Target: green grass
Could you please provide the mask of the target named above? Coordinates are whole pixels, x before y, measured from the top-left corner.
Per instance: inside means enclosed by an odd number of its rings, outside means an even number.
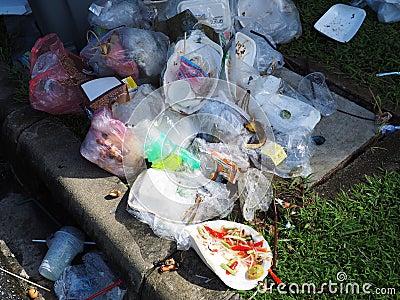
[[[316,22],[333,4],[340,3],[346,4],[351,1],[340,1],[328,0],[324,1],[316,0],[300,0],[295,2],[300,14],[303,32],[300,38],[277,48],[284,54],[293,57],[307,55],[313,58],[334,73],[353,80],[355,84],[366,88],[370,87],[376,96],[380,98],[382,107],[387,110],[395,110],[399,107],[400,95],[399,75],[376,77],[375,74],[392,71],[400,71],[400,22],[388,24],[378,22],[376,13],[367,7],[365,8],[367,15],[361,27],[352,40],[347,43],[341,43],[324,36],[312,27]]]
[[[319,289],[323,283],[340,283],[336,277],[339,272],[346,272],[347,280],[343,281],[342,291],[346,290],[346,283],[358,283],[362,292],[362,285],[367,283],[371,284],[369,291],[374,292],[376,288],[395,288],[400,294],[399,239],[399,215],[400,211],[398,203],[400,192],[400,169],[388,172],[384,170],[379,174],[365,178],[365,183],[356,185],[349,193],[342,192],[334,199],[329,200],[321,198],[309,189],[293,195],[293,190],[298,190],[299,185],[290,187],[287,183],[286,188],[281,185],[279,191],[280,197],[285,196],[284,200],[294,202],[290,195],[296,196],[298,200],[304,201],[304,205],[295,209],[281,208],[279,215],[279,233],[277,263],[277,274],[284,283],[295,283],[301,287],[303,283],[314,284]],[[296,294],[282,295],[275,289],[272,294],[257,293],[252,299],[291,299],[308,298],[327,299],[330,295],[328,285],[324,293],[317,295]],[[394,295],[382,297],[376,295],[351,295],[349,286],[348,294],[343,293],[340,297],[347,299],[359,299],[363,297],[377,299],[383,298],[390,299],[396,299]],[[256,291],[238,292],[246,299],[250,298]],[[284,228],[288,221],[295,226],[293,230]],[[273,239],[270,235],[266,237],[271,247],[273,246]],[[268,220],[273,225],[273,218]]]

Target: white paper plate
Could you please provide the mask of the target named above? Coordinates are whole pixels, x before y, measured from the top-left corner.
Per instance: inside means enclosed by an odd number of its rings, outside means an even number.
[[[189,234],[191,240],[192,246],[207,266],[228,286],[234,289],[243,290],[249,290],[255,288],[259,281],[263,281],[268,274],[268,271],[271,266],[271,261],[266,259],[262,265],[264,269],[263,275],[260,278],[252,280],[248,279],[246,274],[247,268],[239,263],[237,270],[239,272],[235,275],[227,275],[225,270],[221,267],[221,263],[226,262],[226,259],[222,253],[218,252],[212,252],[209,250],[207,242],[199,235],[197,228],[203,224],[206,225],[215,230],[219,230],[222,226],[242,228],[251,235],[254,241],[263,241],[263,247],[270,251],[270,247],[262,235],[249,226],[234,222],[222,220],[216,220],[214,221],[210,221],[194,225],[186,226],[185,229]],[[272,261],[272,252],[271,254],[271,259]]]
[[[351,40],[357,32],[362,24],[366,16],[366,12],[363,9],[343,4],[336,4],[331,7],[319,20],[315,23],[314,28],[323,34],[337,41],[345,43]]]

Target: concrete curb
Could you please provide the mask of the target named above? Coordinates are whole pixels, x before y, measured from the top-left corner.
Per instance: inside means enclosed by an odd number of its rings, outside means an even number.
[[[49,115],[34,110],[27,104],[15,103],[10,96],[0,98],[1,141],[6,157],[12,164],[19,178],[31,188],[35,189],[42,184],[49,190],[55,203],[67,211],[87,234],[109,257],[122,273],[128,288],[128,299],[230,299],[233,293],[227,291],[227,287],[203,263],[193,250],[177,253],[174,243],[155,236],[149,226],[138,221],[126,211],[127,199],[127,187],[116,177],[89,162],[79,154],[80,142],[72,132],[64,126],[53,121]],[[153,262],[164,260],[172,256],[183,260],[180,271],[158,274],[153,266]],[[117,189],[123,192],[123,197],[111,200],[105,200],[110,189]],[[196,274],[211,278],[211,282],[206,285]],[[4,81],[0,84],[5,85]]]

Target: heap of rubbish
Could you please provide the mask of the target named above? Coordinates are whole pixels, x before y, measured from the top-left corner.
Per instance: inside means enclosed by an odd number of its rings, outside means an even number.
[[[96,0],[89,6],[88,19],[91,28],[87,33],[87,45],[77,54],[66,49],[56,34],[48,34],[37,41],[30,54],[30,103],[33,108],[52,114],[86,114],[92,123],[80,148],[81,156],[125,181],[130,187],[127,211],[141,221],[147,223],[157,236],[176,241],[179,249],[194,248],[204,260],[228,286],[239,289],[253,289],[261,277],[267,276],[272,256],[267,242],[257,233],[241,224],[224,221],[209,221],[226,218],[238,201],[245,221],[253,220],[257,211],[268,211],[273,195],[271,181],[274,174],[283,178],[306,177],[312,173],[310,162],[316,143],[323,143],[312,138],[313,129],[323,117],[328,117],[337,111],[337,104],[330,92],[323,73],[317,72],[306,75],[295,88],[273,74],[284,66],[283,56],[277,49],[277,45],[291,42],[301,36],[302,30],[298,11],[292,0],[257,1],[241,0],[190,0],[150,1]],[[228,252],[218,261],[209,252]],[[241,281],[231,279],[240,272]]]

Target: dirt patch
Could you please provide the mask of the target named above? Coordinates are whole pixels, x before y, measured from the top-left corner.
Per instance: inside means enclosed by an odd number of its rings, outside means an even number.
[[[342,190],[346,192],[350,191],[351,187],[356,184],[364,182],[366,175],[370,176],[376,174],[378,175],[383,169],[390,170],[395,170],[400,168],[400,141],[400,132],[398,131],[390,135],[382,138],[373,143],[372,146],[359,156],[347,166],[337,172],[326,182],[315,188],[324,198],[333,198]]]

